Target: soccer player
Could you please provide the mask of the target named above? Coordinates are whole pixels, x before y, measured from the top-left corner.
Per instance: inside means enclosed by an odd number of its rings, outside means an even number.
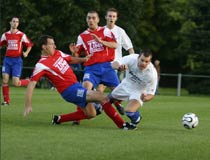
[[[122,49],[124,49],[130,53],[128,54],[134,54],[134,51],[132,43],[130,39],[123,28],[122,28],[117,25],[116,26],[116,22],[118,18],[118,11],[114,8],[110,8],[106,11],[106,15],[105,17],[106,21],[106,25],[105,27],[111,30],[111,31],[114,35],[116,39],[117,43],[117,48],[115,50],[115,56],[114,61],[119,61],[122,57]],[[97,87],[97,91],[98,90],[102,92],[104,91],[106,87],[102,84],[101,84]],[[118,75],[120,79],[121,79],[123,72],[118,72]],[[124,114],[124,110],[122,108],[118,108],[119,111],[120,109],[120,113]],[[120,103],[117,105],[121,105]]]
[[[93,89],[91,88],[96,88],[99,84],[103,84],[107,86],[113,90],[119,83],[119,80],[115,71],[111,66],[111,63],[114,59],[115,50],[117,46],[117,44],[114,36],[112,32],[107,28],[98,26],[99,20],[99,16],[97,12],[95,11],[89,11],[87,15],[86,20],[88,25],[88,29],[81,33],[78,37],[76,47],[74,44],[70,44],[70,49],[72,53],[76,56],[81,56],[83,50],[85,53],[85,55],[89,55],[89,54],[93,55],[91,57],[88,61],[83,64],[85,66],[84,69],[83,86],[89,90]],[[106,113],[108,114],[108,112],[113,112],[110,110],[106,110],[103,108]],[[93,103],[89,103],[88,105],[92,105],[93,107]],[[118,105],[118,102],[115,102],[116,105]],[[68,121],[68,118],[66,118],[66,121]],[[67,117],[68,113],[66,116]]]
[[[9,105],[10,101],[9,90],[9,86],[8,84],[10,75],[12,75],[12,84],[17,87],[22,86],[26,86],[30,80],[26,79],[20,79],[22,68],[23,61],[21,57],[23,54],[23,57],[27,57],[33,45],[29,39],[26,35],[26,34],[19,30],[18,31],[19,22],[19,18],[15,17],[14,16],[10,22],[10,30],[4,33],[1,37],[0,44],[0,48],[3,46],[7,46],[6,53],[3,61],[2,74],[3,79],[2,82],[2,87],[3,97],[4,101],[0,104],[4,106],[5,106]],[[23,45],[27,47],[27,50],[24,52],[22,52]]]
[[[155,94],[157,83],[157,72],[155,68],[151,62],[152,57],[152,53],[150,51],[146,50],[142,50],[139,54],[133,54],[126,56],[123,57],[119,62],[117,61],[113,62],[112,65],[113,68],[122,70],[126,69],[126,75],[125,77],[119,85],[111,92],[110,96],[110,100],[127,100],[128,102],[126,107],[125,108],[125,112],[127,116],[131,121],[131,125],[135,128],[142,118],[138,110],[142,105],[143,107],[143,102],[146,102],[152,100]]]
[[[34,69],[33,74],[27,87],[26,96],[24,116],[27,116],[32,110],[32,97],[33,91],[36,85],[38,80],[43,76],[47,77],[52,83],[57,90],[66,101],[73,103],[81,107],[82,110],[75,113],[71,113],[70,117],[72,121],[79,119],[87,119],[92,118],[96,116],[96,111],[93,105],[87,105],[87,102],[100,102],[104,109],[105,110],[111,110],[108,114],[113,120],[119,128],[126,129],[130,129],[129,123],[125,123],[123,119],[120,116],[114,109],[105,94],[97,91],[88,90],[81,85],[78,81],[69,64],[70,63],[74,64],[78,63],[87,62],[91,57],[91,55],[83,58],[75,57],[71,57],[70,55],[64,54],[61,50],[56,50],[56,46],[53,37],[46,35],[40,37],[39,43],[41,50],[41,58],[36,65]],[[61,117],[62,116],[54,116],[52,121],[54,124],[58,124],[65,120],[65,116]]]

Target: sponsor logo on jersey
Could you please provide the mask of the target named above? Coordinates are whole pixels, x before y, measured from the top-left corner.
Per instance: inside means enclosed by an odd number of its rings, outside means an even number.
[[[99,52],[104,50],[104,48],[102,44],[95,41],[95,40],[91,40],[87,42],[89,46],[89,49],[90,53]]]
[[[61,57],[59,57],[55,63],[52,65],[57,68],[58,68],[61,73],[64,74],[69,68],[69,64]]]
[[[7,49],[10,50],[18,50],[18,41],[16,40],[8,40],[8,45]]]

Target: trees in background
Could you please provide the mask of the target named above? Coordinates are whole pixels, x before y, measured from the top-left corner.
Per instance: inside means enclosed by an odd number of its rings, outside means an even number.
[[[9,29],[9,22],[12,16],[16,16],[20,17],[20,29],[24,31],[32,40],[35,45],[29,57],[24,62],[24,66],[34,66],[39,57],[39,48],[37,48],[36,43],[39,36],[43,34],[49,34],[55,37],[56,43],[58,48],[69,53],[68,46],[69,42],[75,42],[78,34],[86,28],[86,15],[89,10],[95,10],[99,11],[100,17],[100,25],[105,25],[105,11],[111,7],[117,8],[119,12],[119,17],[117,24],[125,29],[133,42],[136,52],[143,48],[150,48],[154,53],[154,59],[160,59],[161,63],[162,72],[169,73],[186,73],[210,75],[210,49],[209,45],[210,37],[210,4],[209,0],[198,1],[196,0],[146,0],[88,0],[21,0],[17,1],[13,0],[1,0],[1,11],[0,34]],[[205,81],[204,83],[209,87],[209,83]],[[189,85],[191,89],[196,85]]]

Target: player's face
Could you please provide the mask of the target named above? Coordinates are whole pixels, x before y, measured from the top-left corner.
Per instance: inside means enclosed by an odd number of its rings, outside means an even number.
[[[11,29],[17,29],[17,28],[19,24],[19,19],[17,18],[13,18],[10,23],[11,27]]]
[[[56,47],[55,43],[53,39],[49,39],[48,37],[47,42],[47,44],[43,46],[45,47],[43,48],[45,53],[48,55],[53,55],[55,51]]]
[[[99,18],[97,13],[88,13],[87,17],[86,18],[87,23],[90,30],[94,30],[97,29],[99,21]]]
[[[105,17],[107,24],[108,25],[114,25],[117,20],[118,16],[117,18],[117,13],[112,11],[107,12],[107,15]]]
[[[147,57],[146,57],[142,54],[138,59],[138,67],[140,70],[144,70],[148,65],[151,61],[151,56]]]

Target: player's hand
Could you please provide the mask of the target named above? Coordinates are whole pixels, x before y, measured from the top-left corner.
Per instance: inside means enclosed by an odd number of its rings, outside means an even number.
[[[23,50],[23,56],[24,58],[28,57],[28,52],[24,52]]]
[[[90,59],[93,54],[90,54],[85,57],[86,58],[86,62]]]
[[[144,102],[148,100],[146,98],[147,96],[147,95],[143,93],[140,98],[142,98],[140,99]]]
[[[32,108],[33,107],[29,106],[25,108],[24,115],[26,118],[27,114],[28,116],[31,111],[32,113]]]
[[[77,56],[75,55],[77,54],[79,49],[76,47],[75,43],[70,43],[69,46],[69,50],[72,52],[73,56]]]
[[[119,66],[118,70],[121,71],[125,71],[127,68],[128,70],[128,66],[123,64]]]
[[[97,35],[93,34],[90,35],[97,41],[97,42],[102,43],[102,41]]]

